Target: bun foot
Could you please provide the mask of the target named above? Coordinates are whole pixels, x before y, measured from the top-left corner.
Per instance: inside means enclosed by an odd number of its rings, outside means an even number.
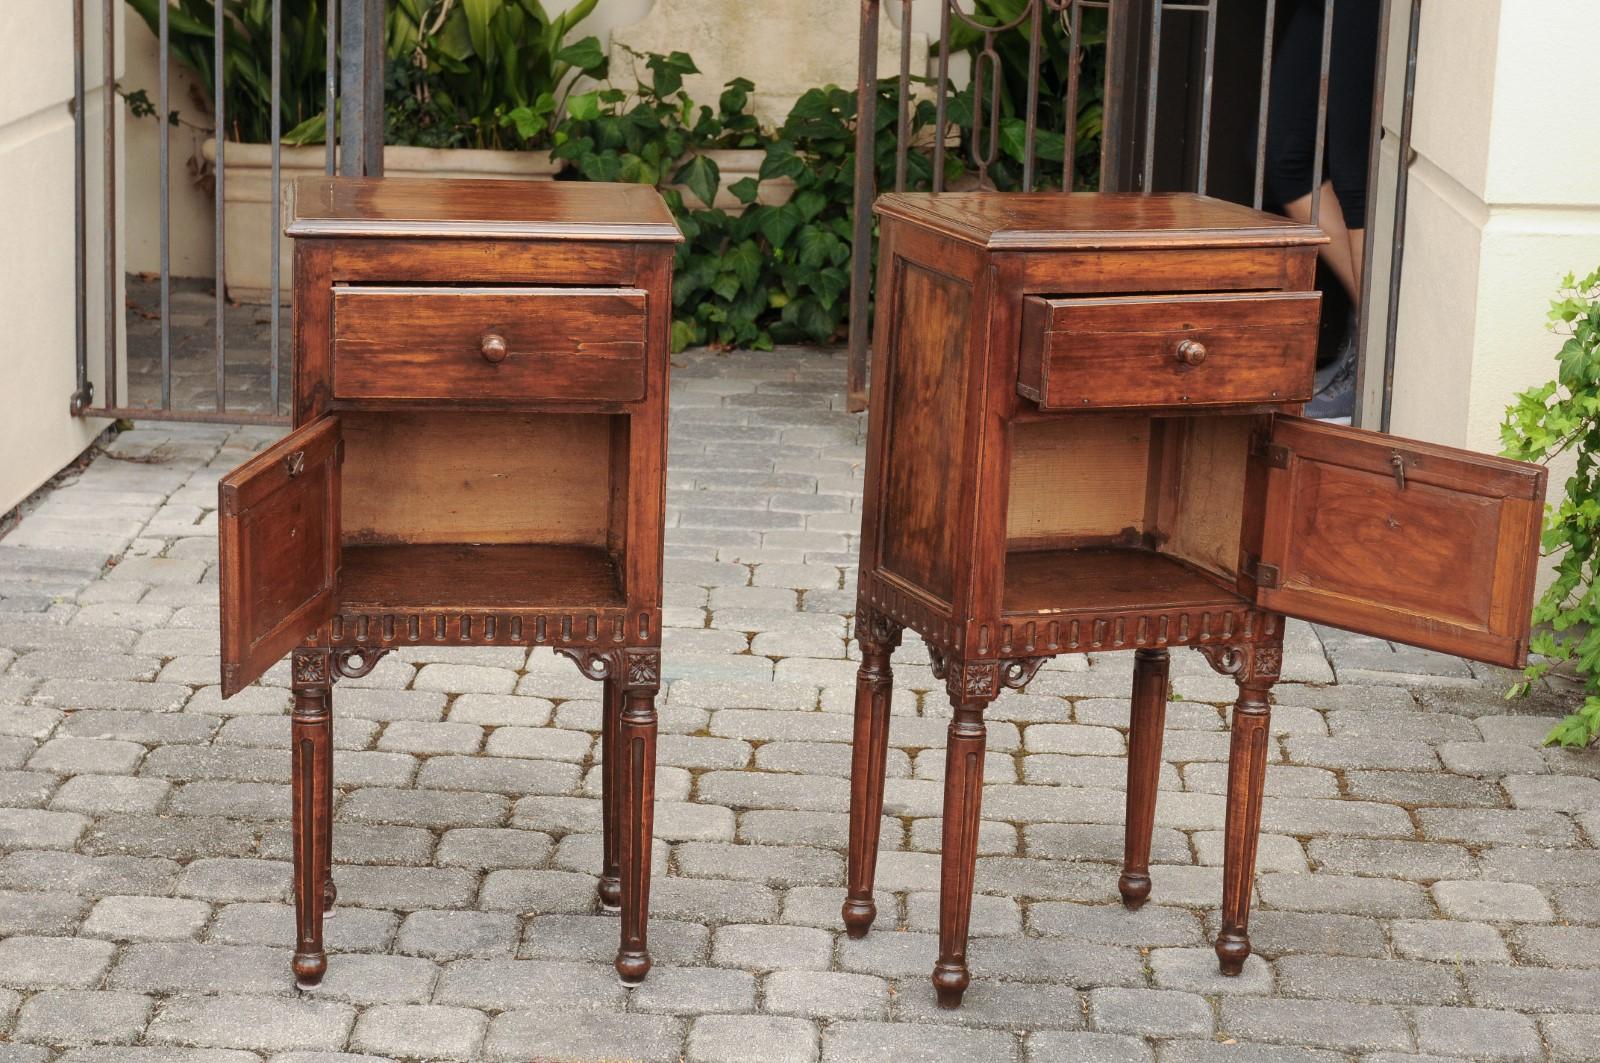
[[[870,899],[862,900],[847,898],[842,907],[842,916],[848,935],[851,939],[859,939],[865,936],[875,919],[876,909],[874,901]]]
[[[598,895],[602,907],[607,911],[619,911],[621,906],[621,887],[620,878],[612,876],[602,876],[599,882]]]
[[[1131,910],[1136,910],[1144,904],[1151,892],[1152,882],[1148,874],[1132,873],[1124,873],[1119,879],[1118,888],[1125,906]]]
[[[647,952],[619,952],[614,965],[623,987],[634,988],[642,983],[652,965],[652,960]]]
[[[1241,973],[1245,962],[1251,952],[1248,936],[1241,934],[1228,934],[1218,938],[1215,944],[1215,950],[1219,960],[1220,971],[1225,976],[1234,977]]]
[[[306,990],[319,985],[326,971],[327,964],[326,954],[322,952],[308,953],[297,952],[292,959],[292,969],[298,986]]]
[[[935,990],[938,1006],[942,1008],[953,1009],[960,1006],[964,993],[970,982],[970,975],[964,967],[958,966],[936,965],[931,979]]]

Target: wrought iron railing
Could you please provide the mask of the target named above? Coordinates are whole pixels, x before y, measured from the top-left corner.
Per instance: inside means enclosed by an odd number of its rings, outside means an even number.
[[[214,323],[211,340],[215,372],[215,400],[212,409],[176,407],[173,392],[171,157],[165,129],[158,138],[159,220],[159,386],[149,405],[133,405],[119,391],[118,341],[126,334],[125,311],[119,300],[117,186],[124,159],[117,149],[117,10],[123,0],[106,0],[100,5],[105,106],[102,126],[104,203],[102,217],[106,279],[102,394],[95,395],[89,374],[87,279],[91,230],[86,191],[89,181],[86,146],[89,121],[85,105],[85,0],[73,0],[75,60],[74,100],[75,132],[77,376],[70,409],[80,416],[244,423],[285,423],[280,328],[283,268],[277,234],[281,228],[282,133],[279,107],[273,106],[271,119],[270,286],[268,398],[251,409],[229,407],[229,340],[226,316],[226,156],[228,148],[225,73],[229,6],[220,0],[213,6],[212,95],[215,128],[214,185]],[[364,174],[382,172],[383,0],[329,0],[326,13],[326,111],[340,120],[327,122],[338,134],[326,136],[325,172]],[[170,7],[164,2],[158,5],[158,72],[154,114],[162,124],[171,112]],[[280,100],[283,59],[282,10],[285,0],[271,0],[270,80],[273,102]]]
[[[895,188],[907,187],[912,152],[926,152],[934,190],[944,187],[946,152],[961,150],[978,185],[993,185],[998,175],[1021,189],[1079,187],[1077,125],[1089,47],[1104,49],[1096,188],[1115,192],[1183,188],[1206,192],[1219,158],[1212,148],[1219,20],[1227,14],[1221,0],[1014,0],[1004,21],[975,15],[974,0],[862,0],[860,10],[859,99],[855,185],[857,205],[849,328],[849,399],[853,408],[865,407],[871,286],[878,32],[885,8],[897,14],[903,29],[897,74]],[[105,273],[103,394],[95,395],[90,380],[89,277],[92,227],[87,199],[89,114],[85,107],[85,1],[73,0],[75,49],[77,384],[71,410],[85,416],[267,423],[285,422],[279,314],[283,272],[276,239],[271,240],[269,397],[252,409],[230,406],[226,279],[225,137],[225,4],[217,3],[213,61],[217,135],[214,174],[214,323],[210,338],[216,393],[211,408],[179,407],[172,392],[173,366],[170,156],[166,135],[159,139],[159,392],[148,405],[134,405],[118,392],[117,351],[127,326],[118,293],[117,148],[114,66],[117,0],[103,3],[104,159],[102,234]],[[379,174],[382,167],[383,0],[328,0],[326,110],[337,116],[338,146],[327,137],[326,172]],[[1391,6],[1409,4],[1404,84],[1386,300],[1373,300],[1374,255],[1366,254],[1361,282],[1361,367],[1364,376],[1369,341],[1383,344],[1380,425],[1387,427],[1391,402],[1421,0],[1381,0],[1379,48],[1386,47]],[[1061,112],[1065,116],[1059,172],[1052,173],[1040,156],[1041,69],[1051,47],[1070,48]],[[1251,191],[1231,190],[1233,197],[1263,205],[1273,32],[1281,0],[1261,0],[1264,10]],[[1017,117],[1001,112],[1001,46],[1014,47],[1019,36],[1027,50],[1021,158],[1002,161],[1003,123]],[[1369,159],[1367,246],[1374,249],[1385,61],[1380,51]],[[271,136],[271,234],[281,229],[282,131],[275,108]],[[170,111],[169,12],[161,4],[156,115]],[[1324,0],[1318,112],[1326,114],[1335,4],[1361,0]],[[283,0],[272,0],[271,74],[274,98],[281,92]],[[939,31],[932,48],[920,54],[911,31],[915,12],[937,4]],[[932,93],[936,118],[931,139],[912,141],[912,109]],[[971,59],[967,85],[957,90],[950,75],[957,55]],[[1103,42],[1087,44],[1083,27],[1089,14],[1104,27]],[[1178,55],[1181,84],[1166,84],[1179,37],[1188,55]],[[1170,99],[1187,102],[1173,135]],[[1321,175],[1325,137],[1318,135],[1313,170]],[[964,124],[952,115],[952,98],[968,109]],[[1367,323],[1382,311],[1381,337]],[[1310,205],[1316,221],[1321,197],[1313,194]]]
[[[1009,18],[983,17],[973,0],[861,0],[860,44],[853,267],[849,337],[848,397],[851,409],[865,408],[869,351],[875,147],[879,24],[886,9],[896,14],[902,30],[897,97],[895,190],[906,189],[909,152],[928,151],[934,192],[945,187],[945,155],[954,140],[967,152],[979,184],[985,186],[1001,152],[1000,59],[996,43],[1008,36],[1024,41],[1028,52],[1020,190],[1032,190],[1041,183],[1038,153],[1042,59],[1054,36],[1048,21],[1058,20],[1061,41],[1071,50],[1065,92],[1061,189],[1074,188],[1078,110],[1086,50],[1082,29],[1087,11],[1103,12],[1105,22],[1103,108],[1097,187],[1103,191],[1145,192],[1185,188],[1205,194],[1215,161],[1212,151],[1219,0],[1034,0],[985,7],[990,11],[1009,10]],[[1421,0],[1381,0],[1365,227],[1367,247],[1361,280],[1358,395],[1362,392],[1372,301],[1374,239],[1388,35],[1392,2],[1410,3],[1407,56],[1387,300],[1384,306],[1382,425],[1387,428],[1391,400],[1398,302]],[[1163,136],[1163,72],[1173,57],[1166,23],[1174,14],[1201,19],[1199,54],[1187,65],[1198,76],[1177,87],[1190,104],[1190,119],[1177,138]],[[1264,204],[1274,33],[1279,14],[1279,0],[1264,0],[1251,201],[1259,210]],[[1360,0],[1324,0],[1311,205],[1312,223],[1320,219],[1335,5]],[[918,85],[934,95],[937,116],[930,147],[919,147],[909,134]],[[911,30],[915,11],[937,4],[940,30],[928,57],[914,54]],[[972,60],[968,86],[958,90],[950,76],[955,34],[977,38],[963,50]],[[1162,153],[1183,152],[1182,180],[1163,184]],[[952,121],[950,102],[958,92],[971,113],[964,129]]]

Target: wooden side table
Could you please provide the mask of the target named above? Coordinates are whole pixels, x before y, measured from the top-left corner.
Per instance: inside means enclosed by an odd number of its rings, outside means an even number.
[[[604,686],[601,904],[622,910],[617,970],[625,984],[638,984],[651,965],[646,942],[659,674],[671,269],[678,230],[656,191],[639,185],[305,178],[295,184],[294,431],[229,474],[219,485],[223,693],[232,696],[292,652],[292,780],[297,979],[315,985],[324,974],[323,914],[334,903],[331,687],[336,678],[363,675],[396,646],[551,646]]]
[[[885,195],[877,203],[882,235],[856,633],[862,650],[856,706],[846,928],[856,938],[869,930],[890,718],[891,656],[906,626],[921,634],[952,701],[945,784],[939,957],[932,976],[941,1005],[957,1006],[969,982],[966,946],[979,833],[986,707],[1004,688],[1022,689],[1048,657],[1065,653],[1134,650],[1122,898],[1135,907],[1150,895],[1149,863],[1171,647],[1193,646],[1239,686],[1232,717],[1219,960],[1224,974],[1238,974],[1250,950],[1247,928],[1269,738],[1269,691],[1280,675],[1285,615],[1512,667],[1525,662],[1545,480],[1543,468],[1296,417],[1311,393],[1320,298],[1311,288],[1319,230],[1200,196],[948,193]]]

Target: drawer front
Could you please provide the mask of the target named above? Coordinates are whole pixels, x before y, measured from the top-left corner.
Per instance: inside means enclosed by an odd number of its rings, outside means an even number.
[[[1312,395],[1321,293],[1315,291],[1080,298],[1029,297],[1025,300],[1018,391],[1045,410],[1304,402]]]
[[[525,400],[572,401],[636,401],[645,395],[646,292],[636,289],[336,287],[333,296],[333,393],[336,398],[378,400],[435,399],[489,404]]]

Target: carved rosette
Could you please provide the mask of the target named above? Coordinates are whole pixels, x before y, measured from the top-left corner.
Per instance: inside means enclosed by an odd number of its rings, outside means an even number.
[[[947,668],[946,685],[953,699],[960,700],[991,699],[998,695],[1000,666],[997,660],[962,662],[959,671]]]
[[[624,662],[624,687],[632,689],[642,688],[654,690],[659,688],[661,668],[659,649],[654,648],[628,648],[622,651]]]
[[[332,674],[330,666],[330,652],[324,648],[295,649],[291,659],[291,680],[294,688],[330,685]]]
[[[620,678],[623,688],[654,691],[659,689],[661,669],[659,647],[617,647],[605,649],[570,647],[554,647],[555,652],[571,659],[586,678],[597,681]]]
[[[956,700],[991,700],[999,695],[1003,688],[1021,690],[1029,683],[1048,658],[1042,657],[1014,658],[960,662],[951,661],[944,655],[930,648],[933,675],[945,681],[950,697]]]
[[[1277,642],[1231,645],[1210,645],[1196,647],[1206,658],[1213,669],[1222,674],[1233,677],[1240,686],[1269,686],[1279,679],[1282,663],[1282,645]]]

